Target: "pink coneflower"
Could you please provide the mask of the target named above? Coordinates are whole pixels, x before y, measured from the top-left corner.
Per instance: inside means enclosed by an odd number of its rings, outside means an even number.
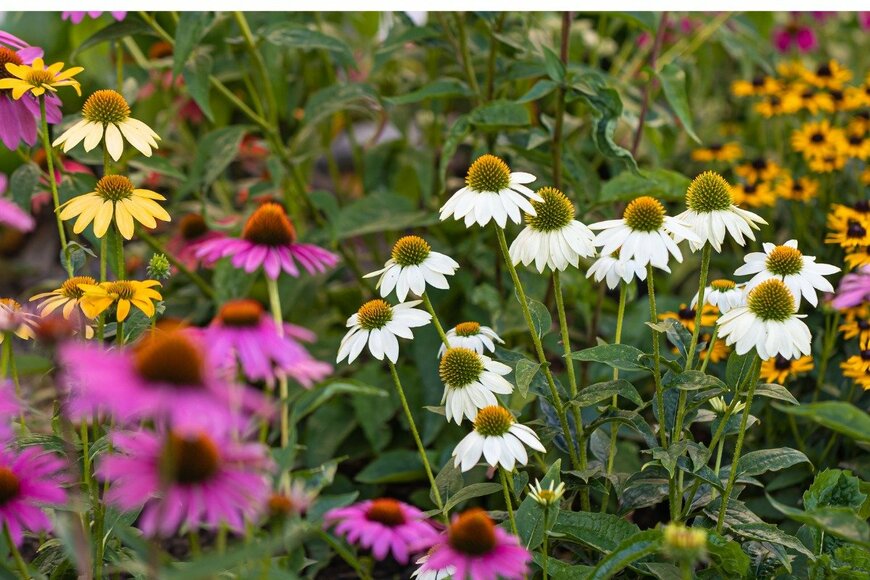
[[[86,16],[92,19],[97,19],[105,12],[101,11],[63,11],[61,14],[62,19],[70,21],[73,24],[78,24],[82,22]],[[108,13],[117,21],[123,21],[127,15],[127,11],[112,11]]]
[[[815,33],[811,27],[799,22],[799,17],[797,13],[792,13],[788,24],[774,29],[773,34],[774,45],[780,53],[788,53],[793,47],[803,54],[811,51],[816,47],[817,43]]]
[[[273,319],[265,313],[261,304],[253,300],[242,299],[228,302],[223,305],[211,325],[203,331],[207,347],[217,364],[236,369],[237,362],[247,379],[253,381],[265,381],[272,385],[279,374],[291,377],[307,388],[326,377],[332,370],[331,365],[314,359],[298,341],[312,342],[317,336],[307,329],[290,324],[284,324],[284,335],[280,334]]]
[[[196,252],[201,243],[211,240],[226,237],[222,234],[210,229],[202,215],[197,213],[188,213],[180,219],[175,233],[167,242],[166,248],[183,264],[190,269],[196,269],[200,261],[196,256]]]
[[[237,441],[226,429],[204,429],[187,425],[162,434],[148,431],[118,432],[111,435],[115,453],[105,457],[97,469],[97,475],[111,484],[105,500],[125,512],[143,508],[138,524],[146,535],[171,536],[183,524],[192,529],[201,527],[216,528],[223,524],[237,532],[244,532],[245,523],[256,519],[269,495],[269,476],[274,466],[264,445]]]
[[[137,421],[142,418],[150,418],[177,424],[196,414],[209,424],[222,424],[229,420],[242,420],[235,415],[235,411],[270,416],[272,409],[261,394],[246,386],[230,384],[221,378],[208,358],[204,346],[189,332],[180,328],[162,329],[158,327],[129,348],[121,350],[106,350],[99,345],[70,343],[63,346],[60,356],[66,370],[65,386],[69,395],[66,410],[73,419],[91,418],[94,414],[107,413],[122,422]]]
[[[224,257],[232,257],[232,265],[249,273],[253,272],[259,268],[263,268],[267,276],[277,280],[282,270],[293,277],[299,277],[299,271],[295,262],[297,261],[311,274],[322,272],[336,264],[338,260],[337,256],[315,245],[298,243],[296,239],[296,231],[280,204],[269,202],[262,205],[249,217],[242,232],[241,238],[227,238],[211,240],[201,244],[196,252],[197,257],[202,258],[205,263],[211,264]]]
[[[31,210],[34,214],[39,212],[45,207],[52,206],[52,196],[47,176],[47,166],[46,157],[44,149],[40,148],[35,151],[31,160],[42,168],[43,172],[39,179],[39,189],[33,192],[31,199]],[[82,174],[93,175],[92,169],[65,156],[55,151],[55,180],[58,187],[60,187],[63,179],[63,175]],[[62,170],[57,167],[57,160],[59,159]]]
[[[28,340],[34,338],[33,327],[38,316],[24,309],[20,303],[11,298],[0,298],[0,344],[3,343],[7,335],[14,335],[24,340]]]
[[[9,150],[15,150],[22,142],[30,146],[35,144],[37,137],[37,127],[40,116],[39,100],[31,94],[26,94],[17,100],[13,98],[11,89],[0,89],[0,140]],[[7,62],[16,65],[31,64],[33,60],[42,56],[42,49],[30,46],[22,40],[8,33],[0,31],[0,78],[14,78],[6,69]],[[54,93],[48,92],[45,95],[46,115],[48,123],[55,124],[61,120],[61,101]]]
[[[469,578],[476,580],[496,580],[500,578],[507,580],[523,578],[532,555],[520,545],[518,538],[496,526],[486,513],[481,508],[472,508],[455,517],[446,533],[432,550],[428,559],[420,568],[421,572],[432,571],[442,571],[451,567],[455,570],[454,577],[458,580]]]
[[[330,510],[324,517],[327,527],[336,524],[335,533],[345,536],[348,542],[371,550],[376,560],[384,560],[390,552],[398,563],[407,564],[411,555],[426,550],[438,540],[438,534],[434,527],[426,521],[424,513],[409,505],[390,498],[383,498],[361,502],[347,507]]]
[[[23,210],[16,204],[10,200],[4,198],[0,198],[0,225],[7,226],[18,231],[26,233],[32,230],[35,226],[35,222],[32,216]],[[0,176],[4,180],[6,176]]]
[[[16,396],[15,392],[15,388],[12,382],[7,380],[0,380],[0,448],[5,447],[7,443],[11,441],[14,436],[14,433],[11,427],[12,419],[18,416],[21,411],[21,405]]]
[[[6,526],[15,544],[21,546],[24,531],[42,533],[52,530],[52,523],[42,508],[47,505],[58,505],[66,502],[67,494],[62,486],[66,479],[63,472],[66,466],[65,462],[38,446],[26,448],[19,453],[6,449],[0,449],[0,526]]]
[[[870,302],[870,266],[863,266],[860,271],[845,275],[841,281],[835,297],[831,302],[832,306],[838,309],[848,308],[859,305],[863,302]]]

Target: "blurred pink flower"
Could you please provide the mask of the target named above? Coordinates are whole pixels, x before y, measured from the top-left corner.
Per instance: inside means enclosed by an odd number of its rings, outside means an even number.
[[[858,272],[845,275],[841,281],[836,295],[831,303],[835,308],[840,309],[848,308],[860,305],[863,302],[870,302],[870,266],[865,266]]]
[[[87,16],[92,19],[98,19],[104,12],[102,11],[63,11],[61,15],[63,20],[71,21],[74,24],[78,24],[84,20],[85,16]],[[123,21],[128,13],[125,11],[111,11],[110,14],[116,21]]]
[[[51,504],[57,505],[65,503],[67,494],[63,487],[66,478],[63,472],[67,463],[39,446],[31,446],[19,452],[0,448],[0,491],[4,500],[0,506],[0,526],[6,526],[13,541],[19,547],[23,541],[24,531],[39,532],[49,532],[52,528],[52,522],[42,507]]]

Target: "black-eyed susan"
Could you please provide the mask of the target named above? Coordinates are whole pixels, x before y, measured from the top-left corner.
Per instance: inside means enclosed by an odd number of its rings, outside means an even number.
[[[811,371],[814,366],[812,356],[802,356],[793,360],[787,359],[779,355],[775,357],[767,360],[762,363],[761,370],[761,379],[765,381],[784,385],[787,380],[792,379],[799,375]]]
[[[812,172],[823,174],[836,172],[844,168],[848,158],[842,151],[828,153],[824,155],[812,158],[808,160],[808,166]]]
[[[53,313],[57,309],[62,307],[63,316],[68,319],[79,304],[84,295],[84,291],[79,284],[96,285],[96,280],[89,276],[76,276],[70,278],[62,283],[60,287],[52,291],[38,294],[30,298],[30,302],[37,301],[41,301],[36,308],[41,316],[47,316]]]
[[[843,334],[843,340],[857,339],[862,349],[867,348],[870,343],[870,307],[865,303],[860,305],[842,310],[843,322],[837,329]]]
[[[840,365],[843,372],[844,376],[852,378],[858,378],[867,375],[870,371],[870,349],[864,349],[857,354],[850,357]]]
[[[826,156],[831,154],[835,155],[844,150],[846,142],[844,130],[836,127],[832,127],[828,119],[806,123],[799,129],[792,132],[791,139],[792,150],[803,154],[804,158],[808,160],[813,158]]]
[[[792,88],[793,94],[800,100],[800,110],[804,110],[815,116],[818,112],[832,112],[834,109],[834,104],[830,94],[810,85],[798,84]]]
[[[776,65],[776,71],[779,78],[780,82],[793,81],[803,78],[804,72],[806,68],[801,61],[796,59],[783,61]]]
[[[775,205],[776,200],[776,196],[773,190],[769,184],[761,181],[754,182],[740,183],[733,186],[732,193],[735,205],[746,206],[755,208]]]
[[[829,214],[828,219],[828,228],[830,230],[825,239],[825,243],[837,244],[846,249],[852,249],[870,245],[870,228],[860,220],[851,218],[845,219],[838,218],[833,214]]]
[[[864,246],[855,248],[847,253],[844,259],[849,270],[850,269],[855,269],[870,265],[870,246]]]
[[[169,214],[156,202],[167,198],[151,190],[135,188],[129,178],[119,175],[106,175],[97,182],[95,190],[76,197],[61,206],[60,219],[67,220],[77,217],[73,230],[76,234],[81,233],[92,221],[94,225],[94,235],[101,239],[105,234],[114,221],[124,239],[131,239],[134,232],[134,219],[147,228],[156,228],[156,219],[171,221]]]
[[[717,363],[727,359],[730,349],[726,344],[725,340],[717,338],[713,345],[709,355],[709,363]],[[710,341],[712,337],[709,333],[702,333],[699,337],[699,343],[706,345],[699,351],[698,360],[707,360]]]
[[[37,97],[46,94],[46,91],[57,92],[57,88],[64,86],[72,86],[77,94],[81,95],[80,83],[72,77],[83,71],[83,67],[72,67],[63,71],[64,62],[58,62],[46,67],[42,58],[36,58],[30,65],[24,64],[6,63],[6,70],[13,76],[5,78],[0,78],[0,89],[8,89],[12,91],[13,98],[17,100],[28,92]]]
[[[734,95],[740,97],[771,95],[782,91],[782,84],[772,76],[758,75],[749,80],[738,80],[732,83],[731,90]]]
[[[870,141],[864,132],[850,132],[846,134],[843,152],[847,157],[856,159],[865,160],[870,156]]]
[[[691,307],[686,304],[681,304],[677,311],[669,311],[659,314],[659,320],[666,320],[671,319],[676,320],[690,332],[694,332],[696,315],[696,309]],[[701,323],[702,327],[711,327],[715,325],[719,314],[719,309],[711,304],[705,304],[701,316]]]
[[[80,300],[80,306],[85,315],[92,319],[98,316],[115,303],[117,307],[116,319],[120,322],[124,321],[129,314],[132,305],[134,306],[150,318],[155,315],[155,302],[162,300],[162,295],[154,288],[161,287],[160,281],[152,280],[119,280],[94,284],[78,284],[85,293]]]
[[[849,121],[846,129],[848,133],[854,133],[861,134],[870,132],[870,111],[863,111],[854,115]]]
[[[148,125],[130,116],[130,106],[121,94],[112,90],[97,90],[85,102],[82,109],[82,119],[71,127],[51,144],[56,147],[62,145],[65,153],[82,141],[86,151],[91,151],[103,140],[111,157],[116,161],[121,158],[124,139],[145,156],[150,157],[153,149],[158,147],[157,142],[160,138]]]
[[[761,157],[759,157],[740,165],[735,170],[736,174],[744,179],[748,182],[755,182],[759,181],[772,182],[782,173],[783,169],[775,161]]]
[[[794,114],[800,110],[801,102],[797,95],[792,92],[781,92],[777,94],[764,95],[759,102],[755,104],[755,110],[760,114],[766,118],[777,116]]]
[[[845,100],[850,110],[855,109],[859,109],[863,107],[870,107],[870,73],[868,73],[863,84],[857,87],[847,87],[845,90]]]
[[[853,106],[853,101],[846,99],[846,91],[839,89],[828,89],[828,95],[830,96],[833,107],[833,112],[841,112],[850,111],[860,107]]]
[[[725,143],[713,143],[704,148],[695,149],[691,154],[692,160],[705,163],[710,162],[731,162],[739,159],[742,155],[742,149],[739,143],[735,142],[729,142]]]
[[[822,64],[815,69],[803,69],[802,74],[803,80],[817,87],[827,89],[841,89],[852,77],[852,72],[844,67],[834,59]]]
[[[794,201],[806,202],[816,197],[818,193],[819,183],[817,180],[807,177],[793,178],[790,176],[786,176],[776,182],[775,193],[782,198]]]

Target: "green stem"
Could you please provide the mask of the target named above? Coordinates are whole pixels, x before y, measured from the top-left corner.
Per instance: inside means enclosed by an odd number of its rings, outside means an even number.
[[[431,314],[433,323],[440,338],[446,348],[450,348],[450,344],[436,313],[426,292],[424,292],[421,297],[425,307],[430,314]]]
[[[549,540],[549,506],[544,506],[544,529],[542,547],[542,566],[543,580],[548,580]]]
[[[289,391],[287,378],[282,372],[279,377],[280,423],[280,439],[282,448],[286,448],[289,443]],[[277,331],[280,337],[284,335],[284,330],[283,315],[278,288],[276,280],[266,275],[266,281],[271,310]]]
[[[692,580],[693,576],[694,569],[692,564],[686,559],[682,559],[680,564],[681,580]]]
[[[742,416],[733,457],[729,474],[729,478],[724,491],[719,512],[716,529],[717,533],[722,533],[726,511],[735,482],[745,435],[747,428],[748,418],[750,414],[752,402],[758,381],[761,363],[760,358],[757,353],[750,374],[751,377],[746,398],[744,411]]]
[[[388,360],[388,363],[393,381],[400,399],[403,409],[417,447],[427,475],[437,507],[446,516],[447,515],[444,511],[444,505],[434,477],[433,472],[426,453],[425,448],[419,434],[409,406],[398,374],[395,366],[393,362]]]
[[[468,42],[464,19],[464,15],[456,12],[454,15],[457,27],[457,33],[462,64],[471,88],[479,103],[481,99],[481,94],[475,74],[472,63],[468,47]]]
[[[8,348],[9,366],[9,373],[11,376],[15,390],[17,400],[22,401],[23,400],[21,388],[13,346],[12,338],[10,335],[7,340],[4,341],[3,346],[4,348]],[[26,423],[24,409],[22,406],[20,414],[20,423],[23,433],[26,428]]]
[[[659,423],[659,434],[662,447],[667,449],[667,439],[665,413],[663,399],[663,389],[660,366],[660,337],[658,331],[653,329],[652,338],[653,336],[654,378],[656,393],[656,407]],[[648,263],[647,270],[647,281],[649,300],[650,320],[652,324],[658,324],[658,319],[656,305],[652,265]]]
[[[499,468],[503,491],[504,498],[512,532],[516,536],[518,536],[518,530],[515,518],[511,495],[507,478],[507,470],[503,468]]]
[[[234,11],[234,17],[243,35],[248,50],[254,63],[262,82],[268,105],[268,112],[273,123],[277,123],[278,113],[278,108],[268,71],[262,56],[258,50],[250,28],[245,17],[243,12]]]
[[[316,534],[326,543],[356,572],[360,579],[365,580],[371,580],[371,576],[365,568],[361,564],[357,558],[342,545],[334,539],[331,535],[324,531],[320,530]]]
[[[553,270],[553,285],[558,314],[566,367],[569,381],[570,395],[573,401],[578,395],[578,387],[572,358],[569,332],[559,271]],[[572,413],[574,418],[578,442],[584,442],[584,429],[582,421],[582,415],[580,407],[572,404]],[[585,469],[587,465],[586,443],[580,445],[580,463],[581,469]]]
[[[572,464],[575,469],[582,469],[575,448],[567,420],[566,412],[551,372],[546,357],[541,340],[534,325],[525,292],[510,256],[503,229],[495,226],[497,236],[503,257],[515,287],[518,300],[533,342],[539,362],[547,380],[551,398],[551,402],[557,414]],[[588,502],[588,489],[585,489],[586,495],[586,502]],[[588,503],[584,507],[584,511],[588,511]]]
[[[165,255],[168,261],[180,272],[190,279],[200,290],[206,296],[212,299],[216,299],[216,294],[213,288],[198,274],[189,268],[170,252],[155,238],[140,228],[137,234],[149,246],[154,250]]]
[[[41,128],[41,135],[47,163],[48,173],[48,180],[51,190],[62,253],[65,257],[65,263],[67,272],[70,278],[73,276],[72,264],[67,253],[67,239],[62,220],[61,221],[59,207],[60,205],[53,159],[53,150],[50,141],[46,112],[45,99],[45,95],[40,95],[39,97]]]
[[[22,579],[27,579],[31,577],[29,569],[15,543],[12,538],[7,525],[4,523],[3,527],[4,531],[4,535],[10,549],[10,551],[20,574]]]
[[[115,44],[116,74],[116,78],[117,92],[122,93],[123,91],[124,78],[123,69],[123,59],[124,55],[123,46],[121,40],[117,40]]]
[[[695,323],[689,348],[687,352],[685,370],[687,371],[692,369],[692,364],[699,337],[704,306],[705,293],[711,257],[712,247],[709,243],[705,243],[702,250],[701,268],[699,282],[698,300],[696,306]],[[678,430],[677,435],[677,441],[678,443],[680,434]]]
[[[610,427],[610,440],[608,458],[606,470],[607,476],[604,483],[605,487],[601,505],[601,512],[605,513],[607,510],[612,487],[610,480],[613,470],[615,458],[617,450],[618,424],[612,423]],[[620,283],[620,291],[617,315],[617,321],[614,342],[614,344],[620,344],[627,296],[627,292],[628,286],[624,283]],[[617,395],[613,395],[611,405],[614,410],[618,410],[618,400]],[[616,381],[619,377],[619,369],[614,367],[613,374],[613,380]]]
[[[553,143],[552,152],[553,182],[556,189],[562,189],[562,159],[563,137],[565,102],[565,88],[564,83],[560,83],[556,97],[556,108],[554,122]],[[567,67],[568,53],[570,38],[570,26],[572,18],[571,12],[563,12],[562,17],[560,41],[560,59],[563,65]]]

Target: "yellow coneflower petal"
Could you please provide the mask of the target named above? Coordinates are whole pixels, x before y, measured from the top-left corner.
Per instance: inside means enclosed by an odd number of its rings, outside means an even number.
[[[74,233],[79,234],[93,221],[97,213],[102,206],[102,202],[99,200],[93,200],[92,204],[86,207],[79,215],[74,225],[73,229]]]
[[[145,211],[146,211],[156,218],[165,221],[171,221],[171,218],[167,211],[154,201],[149,199],[143,199],[135,197],[130,198],[132,203],[136,204]]]
[[[68,299],[66,304],[64,305],[63,312],[63,316],[68,319],[72,313],[78,301]]]
[[[112,201],[104,201],[96,215],[94,221],[94,233],[98,238],[102,238],[108,230],[112,220],[114,205]]]
[[[153,302],[149,300],[145,300],[139,299],[134,297],[131,301],[134,305],[145,313],[149,318],[154,316],[156,310]],[[161,298],[157,298],[158,300]],[[120,312],[120,306],[119,309]]]
[[[10,89],[16,86],[20,81],[19,79],[7,78],[2,78],[0,81],[0,89]]]
[[[80,303],[81,309],[88,318],[94,319],[107,309],[114,301],[108,297],[102,297],[90,296],[83,299]]]
[[[82,67],[72,67],[56,75],[56,80],[63,81],[68,79],[71,77],[76,75],[85,69]],[[67,81],[71,84],[78,84],[78,81]],[[62,63],[60,63],[62,68]]]
[[[86,151],[92,151],[100,142],[103,135],[103,127],[100,123],[89,122],[84,139],[84,147]]]
[[[10,73],[20,78],[25,76],[29,71],[28,67],[14,63],[6,63],[6,70]],[[36,60],[34,60],[33,65],[36,66]]]
[[[25,93],[33,87],[31,85],[22,82],[12,88],[13,99],[17,100],[21,98]],[[38,96],[40,94],[45,91],[40,90],[38,94],[37,91],[38,89],[33,89],[33,93]]]
[[[128,315],[130,311],[131,304],[129,300],[125,299],[119,299],[117,307],[117,320],[120,322],[124,321]]]
[[[150,190],[144,189],[134,189],[133,194],[137,196],[149,199],[159,200],[163,201],[167,199],[160,194]]]
[[[63,219],[68,219],[76,215],[94,203],[98,203],[102,200],[97,196],[95,192],[90,192],[77,196],[66,202],[60,206],[62,208],[60,216]]]
[[[83,139],[85,134],[84,129],[88,123],[87,119],[82,119],[76,123],[60,136],[51,144],[54,148],[62,143],[64,144],[63,151],[66,152],[77,144]]]
[[[119,202],[120,203],[115,203],[115,219],[119,230],[124,239],[131,240],[134,232],[134,224],[132,216],[125,205]]]
[[[118,161],[123,153],[123,139],[120,131],[116,125],[109,123],[105,129],[105,143],[108,151],[113,160]]]
[[[148,141],[147,136],[141,134],[139,128],[129,122],[130,118],[118,124],[118,126],[125,139],[136,149],[148,158],[152,155],[152,151],[151,146]]]
[[[132,216],[134,218],[148,228],[155,228],[157,225],[155,218],[149,213],[135,203],[130,199],[123,199],[121,202]]]

